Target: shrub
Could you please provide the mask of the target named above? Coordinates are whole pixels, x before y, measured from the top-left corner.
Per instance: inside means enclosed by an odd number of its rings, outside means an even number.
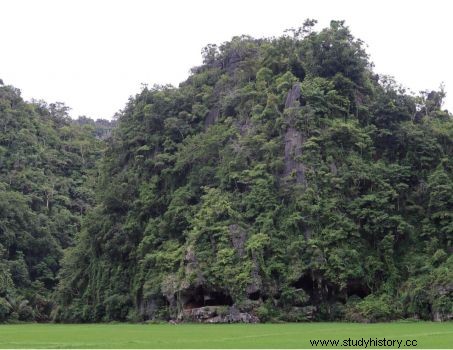
[[[348,304],[346,308],[346,319],[357,322],[368,322],[387,321],[398,315],[398,314],[390,296],[385,294],[378,296],[372,294],[359,301],[353,301]]]
[[[11,307],[7,300],[3,298],[0,298],[0,322],[3,322],[7,320],[10,313]]]
[[[129,309],[132,305],[130,298],[128,296],[115,294],[106,299],[104,303],[106,311],[106,317],[108,321],[125,321],[127,316],[129,312]]]
[[[270,318],[270,313],[268,309],[265,305],[260,305],[256,310],[256,314],[259,319],[261,322],[265,322],[269,320]]]

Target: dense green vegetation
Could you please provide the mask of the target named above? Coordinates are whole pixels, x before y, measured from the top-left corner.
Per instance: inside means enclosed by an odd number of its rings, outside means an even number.
[[[80,116],[73,122],[82,126],[92,126],[92,134],[97,138],[103,140],[108,139],[111,135],[112,132],[116,125],[116,120],[111,120],[111,121],[104,119],[98,119],[94,120],[85,116]]]
[[[388,323],[366,324],[336,323],[268,324],[246,325],[242,324],[210,325],[184,324],[177,326],[158,324],[149,325],[137,324],[119,324],[51,325],[45,324],[5,325],[0,327],[0,348],[34,348],[86,348],[90,349],[101,348],[137,349],[142,348],[169,348],[173,349],[194,348],[205,348],[214,349],[225,348],[236,349],[259,348],[263,349],[294,348],[316,348],[310,344],[310,340],[337,340],[382,339],[403,341],[401,348],[415,348],[405,345],[406,340],[417,340],[417,348],[438,349],[451,347],[453,340],[452,323],[415,322],[417,323]],[[333,345],[323,348],[333,348]]]
[[[94,203],[94,185],[95,163],[100,157],[100,144],[92,135],[93,129],[79,127],[70,122],[66,107],[60,103],[48,105],[41,102],[28,103],[23,101],[18,90],[10,86],[0,86],[0,299],[0,322],[5,320],[42,321],[50,320],[51,311],[54,307],[52,293],[58,281],[57,277],[63,250],[71,245],[81,225],[81,217]]]
[[[453,124],[452,114],[442,109],[443,89],[411,95],[389,78],[375,73],[361,42],[353,37],[343,22],[332,21],[330,27],[314,32],[311,21],[279,38],[257,39],[246,36],[236,37],[220,46],[210,45],[203,50],[203,62],[179,87],[161,86],[145,88],[122,109],[99,166],[95,167],[101,145],[95,138],[106,134],[92,122],[69,123],[61,106],[24,103],[13,88],[2,87],[0,124],[5,131],[1,140],[0,234],[3,249],[0,270],[0,318],[39,319],[37,295],[47,300],[52,292],[56,303],[47,308],[57,322],[141,321],[152,319],[178,319],[215,322],[231,322],[328,320],[379,321],[407,318],[446,320],[453,317]],[[26,299],[33,304],[34,316],[23,317],[12,300]]]
[[[427,319],[449,319],[453,313],[453,222],[452,173],[453,125],[451,114],[441,109],[443,90],[413,96],[388,78],[374,73],[361,41],[354,39],[342,22],[333,21],[330,27],[316,33],[310,20],[303,27],[279,38],[255,39],[244,35],[219,46],[210,45],[203,50],[204,65],[193,69],[191,76],[177,88],[165,85],[143,90],[123,109],[102,165],[98,205],[88,214],[76,246],[67,252],[61,273],[57,320],[74,321],[144,320],[158,318],[191,318],[190,310],[208,305],[223,305],[210,316],[238,311],[256,316],[262,321],[272,320],[301,321],[306,319],[373,321],[412,317]]]

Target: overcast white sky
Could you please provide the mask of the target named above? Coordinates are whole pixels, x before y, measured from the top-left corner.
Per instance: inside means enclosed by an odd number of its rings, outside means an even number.
[[[447,97],[444,107],[453,110],[453,61],[452,28],[453,1],[445,0],[416,1],[304,0],[280,0],[276,1],[252,0],[205,1],[145,0],[88,0],[0,0],[0,77],[4,82],[20,88],[25,99],[38,98],[49,102],[62,101],[72,108],[71,116],[85,115],[95,118],[110,118],[125,105],[129,96],[139,92],[142,82],[150,85],[170,83],[176,85],[187,78],[190,68],[201,63],[201,49],[208,43],[221,43],[236,35],[247,34],[257,37],[281,35],[285,29],[300,26],[306,17],[319,20],[318,29],[327,26],[331,19],[344,19],[354,35],[366,42],[377,73],[393,75],[400,83],[414,91],[438,88],[441,82],[445,82]]]

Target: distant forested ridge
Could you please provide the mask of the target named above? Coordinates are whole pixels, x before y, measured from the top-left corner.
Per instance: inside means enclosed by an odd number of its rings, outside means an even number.
[[[72,122],[84,126],[90,126],[93,128],[92,132],[95,137],[101,140],[106,140],[111,136],[112,132],[116,125],[116,120],[98,119],[94,120],[85,116],[80,116]]]
[[[59,242],[50,284],[30,276],[53,293],[52,319],[58,322],[142,321],[155,319],[212,322],[244,322],[334,320],[368,322],[408,318],[447,320],[453,317],[453,115],[442,109],[443,89],[413,95],[390,78],[376,74],[360,40],[354,38],[342,21],[332,21],[330,27],[315,32],[315,21],[307,20],[303,26],[277,38],[236,37],[220,46],[209,45],[202,50],[203,61],[179,87],[161,86],[146,88],[128,101],[107,141],[94,140],[93,133],[83,133],[92,151],[90,164],[75,145],[70,155],[77,159],[69,177],[62,173],[62,179],[89,179],[77,183],[78,188],[91,188],[81,226],[70,196],[58,206],[77,218],[65,244]],[[1,271],[11,287],[18,283],[13,280],[13,261],[31,259],[25,269],[34,269],[34,251],[4,246]],[[42,195],[37,210],[24,198],[24,207],[34,215],[56,223]],[[5,178],[5,190],[29,197],[28,192],[10,186]],[[6,302],[9,291],[0,288],[0,303]],[[39,108],[22,102],[19,111]],[[99,164],[95,164],[101,147],[106,147]],[[12,148],[1,141],[0,145],[9,153]],[[50,230],[45,240],[59,236]],[[0,108],[1,124],[7,114]],[[58,142],[78,143],[57,137]],[[52,110],[46,107],[40,120]],[[8,201],[5,208],[16,207]]]

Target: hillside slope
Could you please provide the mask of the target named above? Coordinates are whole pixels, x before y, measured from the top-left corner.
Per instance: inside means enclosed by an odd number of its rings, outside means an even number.
[[[72,321],[138,320],[179,318],[215,322],[225,321],[310,320],[383,320],[407,317],[446,319],[453,315],[452,199],[453,181],[453,124],[451,114],[440,109],[444,91],[425,92],[419,96],[410,95],[389,78],[375,74],[360,41],[355,39],[341,21],[319,32],[314,31],[310,20],[292,35],[268,39],[237,37],[219,47],[212,44],[203,50],[204,61],[180,87],[161,86],[143,90],[123,109],[102,164],[98,204],[88,215],[76,245],[65,254],[58,295],[60,306],[55,320]]]
[[[49,105],[39,102],[28,103],[23,100],[18,89],[0,84],[0,298],[0,320],[43,321],[50,320],[50,314],[55,305],[52,297],[52,293],[57,283],[57,276],[64,249],[70,246],[80,228],[82,215],[94,204],[95,164],[101,154],[101,145],[92,135],[92,130],[75,126],[67,115],[67,107],[61,104],[53,104]]]

